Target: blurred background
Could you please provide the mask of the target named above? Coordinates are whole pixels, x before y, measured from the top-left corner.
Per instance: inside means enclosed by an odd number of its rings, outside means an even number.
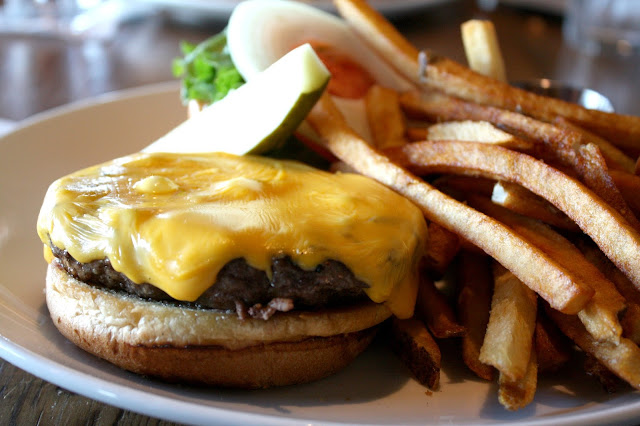
[[[0,115],[3,120],[20,120],[47,109],[103,93],[172,79],[170,62],[179,52],[179,40],[198,41],[223,29],[236,0],[142,0],[134,1],[112,0],[4,0],[0,6]],[[607,95],[618,112],[640,114],[638,94],[640,2],[633,0],[501,0],[372,0],[373,4],[389,16],[407,37],[420,48],[429,48],[465,63],[459,28],[462,22],[471,18],[486,18],[494,21],[505,59],[509,79],[513,81],[546,78],[562,81],[577,86],[590,87]],[[330,0],[312,0],[306,2],[328,9],[332,8]]]

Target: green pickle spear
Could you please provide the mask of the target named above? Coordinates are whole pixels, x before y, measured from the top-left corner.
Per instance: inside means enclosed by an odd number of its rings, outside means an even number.
[[[227,96],[205,108],[141,151],[148,152],[172,152],[189,153],[221,151],[238,155],[263,153],[280,147],[302,122],[323,92],[330,78],[329,72],[309,44],[304,44],[292,50],[250,81],[230,92]]]

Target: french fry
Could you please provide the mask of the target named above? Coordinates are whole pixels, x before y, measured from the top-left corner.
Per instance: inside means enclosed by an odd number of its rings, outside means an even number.
[[[456,233],[482,249],[508,268],[530,287],[537,292],[554,307],[564,312],[575,313],[581,310],[593,294],[593,290],[586,285],[576,282],[565,269],[558,266],[555,261],[534,246],[500,223],[449,197],[392,162],[386,157],[368,146],[347,124],[328,95],[323,95],[307,117],[307,121],[322,138],[322,142],[333,154],[365,175],[371,177],[392,188],[417,204],[429,219]],[[511,249],[505,250],[505,245]]]
[[[458,236],[460,237],[461,250],[463,250],[478,254],[487,254],[484,250],[476,245],[472,242],[466,238],[462,236]]]
[[[633,159],[609,142],[595,134],[579,127],[573,124],[564,117],[557,117],[553,122],[561,128],[580,133],[586,143],[592,143],[599,148],[610,170],[621,170],[633,173],[634,167],[634,163]]]
[[[628,303],[627,309],[625,311],[620,321],[623,329],[623,336],[629,339],[635,343],[640,345],[640,305],[633,303]]]
[[[409,142],[413,142],[418,141],[427,140],[428,132],[428,127],[420,126],[422,127],[408,127],[405,134]]]
[[[494,185],[496,184],[495,180],[483,178],[457,175],[443,175],[432,182],[435,187],[448,194],[456,193],[459,194],[475,194],[490,197],[493,191]]]
[[[634,284],[630,281],[628,277],[624,274],[606,257],[604,253],[591,243],[584,239],[575,239],[575,243],[587,260],[596,266],[610,281],[614,283],[616,287],[628,303],[634,303],[640,305],[640,292]]]
[[[640,231],[640,223],[629,209],[614,183],[598,148],[594,145],[585,143],[580,133],[558,127],[514,112],[464,101],[433,91],[428,93],[406,92],[401,95],[401,104],[411,114],[423,114],[437,120],[485,120],[501,127],[525,136],[529,139],[539,141],[542,154],[549,157],[574,170],[582,182],[606,202],[618,210],[635,229]]]
[[[518,381],[524,378],[529,367],[532,349],[533,335],[536,321],[537,299],[536,294],[501,265],[494,263],[494,288],[489,319],[479,358],[481,362],[494,366],[499,372],[511,381]]]
[[[407,143],[405,136],[405,121],[399,103],[399,94],[394,90],[377,85],[373,85],[366,94],[365,99],[365,106],[368,120],[374,144],[378,149],[382,149]]]
[[[592,355],[613,373],[628,383],[636,389],[640,389],[640,350],[637,345],[628,339],[622,337],[618,344],[610,342],[598,342],[588,333],[576,316],[563,314],[546,306],[546,311],[549,317],[555,322],[559,329],[580,347],[583,351]]]
[[[598,268],[588,261],[572,243],[546,225],[533,219],[515,214],[493,203],[489,200],[476,196],[468,200],[470,205],[504,223],[536,245],[551,256],[559,263],[579,276],[594,288],[595,294],[578,316],[590,333],[598,340],[609,340],[617,343],[622,333],[622,327],[618,320],[618,315],[625,307],[625,300],[617,290],[614,284],[605,277]]]
[[[494,25],[491,21],[483,20],[471,20],[464,22],[461,26],[461,31],[463,44],[467,61],[470,68],[476,72],[503,82],[507,82],[505,67],[498,41]]]
[[[439,387],[441,360],[441,353],[439,348],[433,338],[426,329],[425,325],[418,320],[414,319],[407,319],[401,320],[394,317],[392,320],[392,347],[403,362],[409,369],[418,381],[434,391]]]
[[[345,173],[356,173],[356,171],[351,167],[347,164],[341,161],[335,161],[330,164],[329,171],[333,173],[338,173],[336,172]]]
[[[640,216],[640,176],[622,171],[614,170],[610,170],[610,174],[616,186],[619,190],[628,205],[636,216]]]
[[[426,269],[430,272],[432,276],[438,277],[443,275],[451,262],[460,249],[460,238],[454,233],[433,222],[428,223],[429,241],[425,255]]]
[[[460,253],[460,261],[458,271],[459,292],[457,301],[458,313],[461,323],[465,327],[466,331],[462,338],[462,354],[464,363],[479,377],[485,380],[493,380],[495,369],[490,365],[482,363],[479,359],[480,350],[483,343],[486,329],[489,319],[493,282],[489,257],[483,254],[477,254],[465,250]]]
[[[517,213],[538,219],[550,225],[563,229],[574,232],[579,230],[578,226],[561,211],[544,199],[519,185],[503,181],[499,181],[494,185],[491,196],[493,202]]]
[[[437,289],[432,281],[423,275],[421,279],[416,302],[416,316],[425,322],[433,336],[437,338],[446,338],[462,336],[465,332],[465,328],[458,323],[455,317],[453,310],[449,305],[444,295]]]
[[[538,366],[539,373],[556,372],[568,362],[571,356],[571,345],[567,337],[562,334],[552,321],[549,320],[542,309],[539,309],[536,321],[536,326],[534,336],[534,344]]]
[[[635,343],[640,345],[640,293],[628,278],[609,261],[599,249],[583,240],[577,240],[578,247],[584,255],[587,260],[593,264],[606,276],[613,282],[618,290],[625,298],[627,307],[620,321],[623,329],[623,336],[631,340]]]
[[[533,401],[537,385],[538,367],[535,350],[531,350],[525,374],[522,378],[514,380],[505,374],[500,373],[498,382],[499,386],[498,395],[499,401],[507,410],[514,411],[523,408]]]
[[[534,398],[538,371],[555,371],[569,359],[566,340],[556,338],[563,333],[588,354],[585,371],[610,386],[609,370],[640,390],[640,349],[631,339],[640,340],[640,238],[638,188],[629,173],[640,175],[640,158],[634,162],[640,151],[640,117],[603,113],[514,88],[505,83],[504,69],[492,24],[468,23],[463,26],[471,69],[427,50],[420,52],[364,0],[334,0],[338,10],[360,36],[422,91],[400,95],[401,107],[409,117],[438,122],[456,120],[488,121],[511,135],[517,143],[508,142],[504,146],[532,154],[540,160],[495,146],[473,147],[458,140],[466,138],[459,133],[448,136],[436,135],[449,126],[460,132],[459,124],[436,124],[428,128],[408,128],[401,132],[399,147],[389,149],[383,142],[376,145],[384,154],[366,145],[343,121],[329,97],[323,96],[307,120],[324,140],[321,145],[357,171],[386,184],[420,206],[428,220],[458,235],[461,246],[483,251],[495,258],[496,278],[493,306],[480,352],[464,349],[474,329],[462,310],[478,316],[488,310],[472,309],[470,296],[459,295],[467,309],[461,309],[461,322],[470,326],[463,337],[463,359],[480,377],[491,375],[492,368],[479,360],[499,366],[499,401],[510,411],[524,407]],[[560,229],[580,229],[598,245],[596,262],[550,228],[530,218],[513,219],[514,213],[493,213],[493,208],[474,210],[436,190],[410,172],[425,174],[441,173],[466,175],[468,187],[461,185],[458,177],[444,176],[433,183],[459,201],[472,200],[487,189],[477,183],[479,177],[519,185],[555,207]],[[418,320],[413,326],[403,325],[405,340],[415,342],[403,349],[417,366],[427,367],[423,381],[433,384],[435,357],[429,347],[436,342]],[[433,284],[422,286],[420,298],[437,304],[440,294]],[[536,294],[542,295],[545,315],[536,315]],[[521,312],[526,319],[518,323],[518,315],[506,316],[500,308]],[[575,245],[587,240],[576,233],[565,233]],[[499,65],[495,68],[477,65],[476,59]],[[428,337],[421,347],[415,343],[424,332]],[[387,131],[384,141],[399,140]],[[470,130],[476,137],[482,133],[478,127]],[[474,45],[472,32],[480,35]],[[423,142],[435,138],[446,142]],[[437,351],[437,374],[441,355]],[[422,141],[408,145],[406,141]]]
[[[531,142],[518,138],[513,135],[495,127],[491,123],[484,121],[477,121],[466,120],[462,121],[453,121],[440,123],[432,125],[427,128],[426,140],[453,140],[478,142],[494,144],[500,146],[521,151],[531,151],[535,145]]]
[[[490,145],[467,142],[417,142],[385,152],[391,160],[418,173],[470,173],[475,176],[480,176],[504,180],[519,184],[547,200],[573,220],[630,279],[636,287],[640,288],[640,244],[640,234],[613,208],[580,183],[546,164],[527,155]]]
[[[419,67],[417,60],[419,53],[411,43],[393,27],[393,25],[374,9],[364,0],[334,0],[334,4],[339,13],[365,41],[377,51],[385,59],[409,79],[415,81],[418,75]]]
[[[553,121],[557,116],[561,116],[613,142],[627,150],[640,152],[640,117],[616,114],[587,109],[575,104],[556,99],[542,96],[516,88],[492,78],[475,72],[452,60],[424,50],[422,57],[426,59],[422,70],[419,62],[420,52],[388,21],[364,0],[333,0],[339,12],[360,36],[403,75],[415,83],[425,88],[436,88],[456,97],[481,104],[492,105],[512,111],[521,111],[526,114],[544,121]]]
[[[621,213],[624,218],[637,230],[640,232],[640,223],[635,216],[616,185],[607,167],[598,147],[593,144],[586,144],[576,148],[580,158],[580,166],[578,171],[584,183],[609,204]]]

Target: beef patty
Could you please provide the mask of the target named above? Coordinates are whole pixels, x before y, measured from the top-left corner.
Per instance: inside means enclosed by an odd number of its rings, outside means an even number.
[[[333,260],[327,260],[311,271],[303,270],[287,256],[272,258],[272,279],[268,278],[266,272],[252,267],[243,258],[235,259],[226,264],[220,271],[215,282],[194,302],[177,301],[162,290],[148,283],[136,284],[123,274],[114,270],[108,258],[85,263],[78,262],[66,251],[51,245],[52,252],[60,264],[70,275],[87,284],[117,291],[122,291],[149,300],[160,301],[200,308],[210,308],[231,311],[235,310],[240,318],[253,317],[267,319],[275,312],[296,309],[308,310],[352,304],[365,299],[364,289],[368,287],[365,283],[357,279],[343,263]]]

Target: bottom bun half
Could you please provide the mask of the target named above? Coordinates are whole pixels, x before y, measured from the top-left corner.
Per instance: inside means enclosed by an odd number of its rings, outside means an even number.
[[[81,348],[126,370],[171,381],[197,383],[228,387],[251,388],[262,388],[309,382],[331,375],[349,364],[369,345],[375,334],[376,326],[390,316],[390,311],[382,304],[366,303],[352,307],[329,309],[320,311],[279,313],[268,320],[252,319],[240,320],[235,313],[196,309],[159,302],[151,302],[125,294],[108,291],[88,285],[72,277],[54,261],[49,265],[46,283],[46,298],[49,311],[55,325],[64,336]]]

